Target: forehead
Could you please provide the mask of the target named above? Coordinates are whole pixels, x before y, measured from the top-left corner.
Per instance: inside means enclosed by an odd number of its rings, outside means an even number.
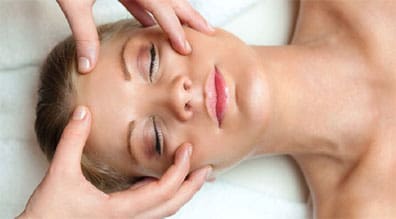
[[[138,92],[135,87],[129,86],[124,77],[121,56],[121,51],[128,40],[128,52],[144,40],[147,40],[152,37],[160,37],[164,34],[156,28],[139,28],[127,32],[116,35],[101,44],[98,61],[94,70],[88,74],[80,75],[76,75],[75,81],[77,93],[77,104],[87,106],[91,112],[92,116],[92,122],[91,131],[85,148],[85,152],[94,156],[98,160],[103,161],[117,169],[129,173],[133,172],[131,165],[125,165],[131,162],[127,149],[128,126],[130,121],[135,120],[135,112],[136,104],[131,95]]]
[[[127,117],[130,113],[125,106],[126,102],[125,97],[126,88],[124,85],[124,80],[121,69],[119,53],[128,35],[120,35],[119,37],[115,37],[103,43],[101,47],[98,61],[94,70],[88,74],[82,75],[77,75],[76,80],[76,94],[77,104],[87,106],[91,112],[92,116],[92,124],[90,133],[85,150],[86,153],[94,155],[96,159],[103,161],[118,169],[124,169],[119,163],[126,163],[130,161],[126,153],[126,141],[128,121]]]

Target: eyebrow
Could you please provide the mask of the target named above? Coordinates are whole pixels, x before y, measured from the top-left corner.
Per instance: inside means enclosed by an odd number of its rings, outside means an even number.
[[[127,143],[127,150],[132,160],[132,162],[136,164],[137,162],[136,156],[135,155],[132,151],[131,138],[132,137],[135,126],[135,121],[131,121],[128,126]]]
[[[128,69],[127,66],[127,61],[125,57],[125,55],[126,47],[131,37],[128,37],[126,41],[124,43],[120,51],[121,69],[122,67],[123,74],[126,81],[130,81],[131,79],[131,74]]]

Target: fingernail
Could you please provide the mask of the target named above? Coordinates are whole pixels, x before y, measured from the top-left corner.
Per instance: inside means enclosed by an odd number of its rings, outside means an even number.
[[[87,72],[89,70],[90,66],[90,62],[88,58],[84,57],[79,57],[78,62],[78,66],[79,72]]]
[[[184,46],[187,52],[190,53],[192,50],[190,43],[186,40],[184,44]]]
[[[78,106],[75,110],[72,117],[73,120],[83,120],[87,113],[85,107],[81,106]]]

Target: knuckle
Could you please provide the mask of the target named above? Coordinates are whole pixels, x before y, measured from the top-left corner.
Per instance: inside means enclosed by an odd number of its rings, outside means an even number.
[[[175,193],[175,189],[171,188],[165,188],[161,190],[159,196],[159,198],[163,201],[167,201],[171,199],[173,198],[171,197],[173,197]]]
[[[162,191],[161,193],[160,191],[159,197],[162,201],[166,201],[170,200],[172,196],[171,192],[167,191]]]

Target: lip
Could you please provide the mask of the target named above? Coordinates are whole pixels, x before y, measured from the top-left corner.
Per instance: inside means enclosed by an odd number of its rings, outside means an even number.
[[[222,122],[224,118],[227,106],[228,94],[228,89],[223,76],[217,67],[215,66],[213,71],[209,75],[206,81],[205,88],[205,101],[207,110],[212,120],[217,123],[218,127],[221,127]]]

